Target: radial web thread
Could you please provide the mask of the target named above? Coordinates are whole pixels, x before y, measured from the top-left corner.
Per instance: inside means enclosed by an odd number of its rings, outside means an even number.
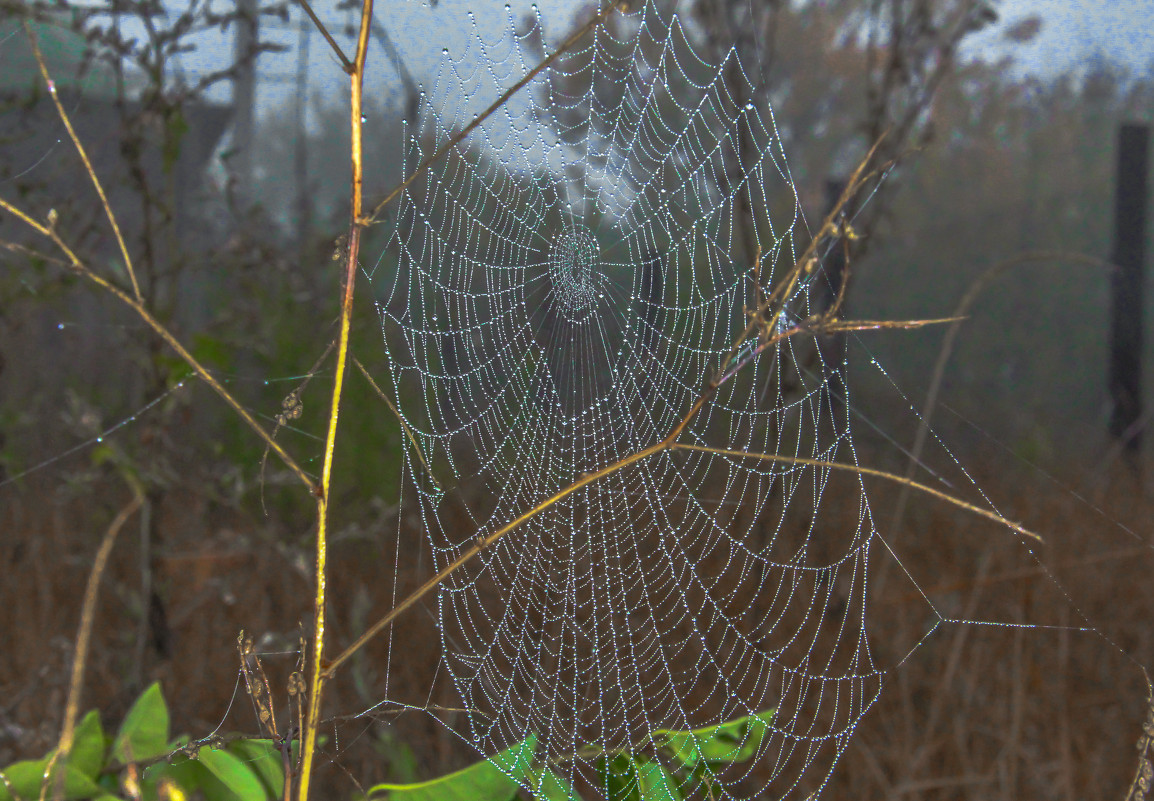
[[[734,99],[754,96],[733,52],[713,65],[695,47],[690,25],[647,4],[596,29],[411,185],[392,212],[393,240],[369,273],[378,299],[391,374],[401,413],[422,450],[407,452],[407,468],[438,570],[482,538],[584,475],[661,441],[686,415],[748,321],[757,290],[794,263],[793,234],[803,220],[771,110]],[[715,797],[805,797],[820,789],[881,685],[866,642],[866,571],[875,529],[861,481],[818,468],[668,449],[600,479],[546,509],[471,560],[440,587],[436,607],[444,659],[466,711],[456,732],[487,757],[535,736],[539,760],[580,793],[609,792],[614,754],[663,765],[683,796],[708,792]],[[813,343],[787,341],[749,361],[692,420],[678,441],[733,450],[855,462],[841,383]],[[465,53],[445,54],[404,145],[406,172],[474,119],[474,115],[537,64],[541,23],[519,24],[507,9],[510,34],[492,43],[478,33]],[[776,709],[767,731],[748,735],[753,756],[694,774],[670,758],[662,731],[697,729]],[[823,291],[818,272],[789,300],[789,315],[813,314]]]

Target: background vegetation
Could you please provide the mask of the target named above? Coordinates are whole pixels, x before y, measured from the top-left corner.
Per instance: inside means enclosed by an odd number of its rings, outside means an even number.
[[[902,564],[878,552],[872,605],[887,621],[870,640],[881,664],[894,667],[888,686],[852,741],[826,797],[1118,798],[1129,784],[1146,691],[1139,665],[1151,665],[1150,512],[1144,481],[1119,466],[1106,435],[1105,355],[1108,278],[1100,269],[1051,261],[1008,271],[977,304],[947,371],[935,428],[1000,510],[1047,536],[1037,563],[994,527],[949,509],[916,503],[886,535]],[[152,682],[163,685],[174,733],[260,732],[251,706],[238,689],[237,631],[255,632],[274,687],[286,686],[312,606],[313,501],[213,395],[133,317],[49,259],[15,220],[0,223],[0,629],[6,664],[0,675],[0,765],[45,754],[58,738],[81,596],[99,538],[137,485],[146,501],[112,554],[97,614],[83,706],[98,709],[110,731]],[[841,176],[877,130],[902,123],[900,166],[859,218],[865,239],[853,264],[849,303],[854,317],[945,317],[978,274],[1000,260],[1034,249],[1108,257],[1116,128],[1154,113],[1154,73],[1132,74],[1104,57],[1052,78],[1022,77],[1005,63],[959,62],[954,49],[968,31],[951,28],[925,35],[905,79],[885,80],[900,43],[846,34],[864,4],[845,1],[773,7],[773,38],[743,41],[737,4],[702,3],[702,41],[723,49],[730,40],[764,71],[755,80],[773,104],[808,217],[821,218],[826,179]],[[314,99],[316,125],[301,131],[272,108],[260,119],[253,179],[236,183],[222,123],[198,86],[172,79],[171,48],[195,30],[237,23],[195,7],[187,25],[132,7],[156,28],[144,42],[119,42],[106,16],[80,14],[65,20],[105,56],[56,63],[77,73],[70,106],[121,206],[149,305],[271,428],[283,414],[279,438],[310,470],[318,471],[331,365],[304,380],[335,334],[339,264],[332,258],[347,215],[346,116],[336,99]],[[356,718],[388,692],[390,700],[453,710],[458,700],[437,674],[438,643],[427,608],[398,622],[403,660],[371,647],[330,687],[319,793],[342,798],[379,780],[403,781],[443,774],[476,758],[429,716],[389,706]],[[430,574],[419,518],[398,503],[402,433],[372,389],[355,374],[350,379],[334,484],[330,637],[347,643],[391,605],[382,576],[398,565],[401,594]],[[96,264],[116,271],[116,250],[72,149],[43,142],[64,137],[9,25],[1,37],[0,196],[59,216],[62,233]],[[851,343],[851,393],[860,463],[902,471],[944,332],[884,333]],[[399,177],[390,145],[404,104],[369,104],[369,197]],[[371,368],[378,367],[379,327],[362,291],[352,349]],[[1029,628],[946,625],[929,636],[928,600],[946,617],[1029,624]],[[898,504],[897,490],[881,486],[870,497],[883,527]],[[971,19],[971,3],[922,3],[947,19]],[[299,174],[288,170],[300,138],[307,140],[304,215]],[[956,465],[939,449],[927,462],[965,487]]]

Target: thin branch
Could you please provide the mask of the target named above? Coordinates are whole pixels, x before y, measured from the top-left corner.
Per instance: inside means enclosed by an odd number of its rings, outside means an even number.
[[[966,319],[981,293],[997,278],[1011,269],[1032,262],[1046,261],[1076,263],[1111,270],[1115,266],[1106,261],[1085,255],[1060,251],[1034,251],[1000,261],[987,269],[973,281],[955,308],[951,325],[947,330],[933,370],[931,381],[919,418],[919,426],[909,457],[904,477],[911,480],[920,462],[926,444],[946,368],[960,332],[962,320]],[[908,501],[908,490],[903,490],[899,496],[891,521],[892,536],[900,536],[900,529]],[[885,584],[886,568],[884,567],[874,583],[879,586]]]
[[[516,83],[482,113],[456,135],[443,144],[436,152],[426,158],[398,185],[381,201],[376,205],[370,215],[361,222],[366,225],[373,224],[385,207],[403,191],[433,163],[441,158],[511,98],[515,94],[579,41],[583,37],[603,22],[615,10],[627,10],[627,3],[620,0],[614,0],[600,10],[584,25],[563,42],[559,48],[540,62],[537,66]]]
[[[276,442],[252,416],[182,344],[170,331],[149,312],[142,302],[94,271],[81,261],[74,252],[60,237],[54,228],[40,223],[18,208],[0,197],[0,207],[20,219],[39,233],[52,240],[68,257],[70,268],[118,298],[127,305],[168,344],[193,371],[215,391],[281,459],[288,468],[312,491],[314,487],[313,481],[288,453]]]
[[[673,449],[707,453],[738,458],[746,458],[773,462],[835,469],[867,476],[882,478],[915,489],[1007,527],[1021,535],[1035,540],[1040,543],[1045,543],[1041,536],[995,512],[990,511],[923,484],[884,471],[852,464],[833,462],[816,459],[750,452],[679,443],[675,443],[669,446]]]
[[[670,444],[664,440],[601,469],[584,475],[573,483],[539,503],[516,518],[485,537],[480,537],[456,559],[423,584],[380,619],[337,657],[327,664],[325,670],[326,676],[331,677],[339,667],[368,642],[391,624],[393,620],[409,608],[464,564],[509,533],[583,487],[635,463],[666,450]]]
[[[441,488],[435,477],[429,464],[426,460],[419,443],[411,429],[402,416],[396,406],[389,397],[380,387],[360,361],[354,355],[353,362],[378,395],[386,404],[396,418],[413,447],[417,457],[429,478],[437,489]]]
[[[58,96],[55,83],[49,73],[35,34],[25,18],[23,25],[41,74],[47,86],[51,97],[59,115],[68,132],[71,139],[100,198],[102,206],[109,221],[123,258],[136,300],[142,302],[143,298],[126,244],[121,232],[115,215],[110,205],[101,183],[81,142]]]
[[[80,625],[78,630],[62,729],[57,748],[46,765],[39,801],[43,801],[51,783],[53,798],[60,801],[64,794],[68,760],[73,743],[75,730],[95,615],[96,604],[100,583],[118,534],[127,521],[142,505],[143,494],[139,486],[133,485],[133,498],[116,516],[106,531],[94,559],[88,578],[81,610]],[[65,769],[52,777],[58,762]]]
[[[816,336],[844,332],[892,329],[908,330],[958,321],[965,318],[956,317],[920,320],[888,321],[851,320],[847,321],[833,320],[826,320],[824,315],[814,320],[807,320],[768,338],[723,374],[716,384],[722,385],[764,351],[788,337],[801,332],[809,332]]]
[[[331,48],[341,63],[342,69],[348,74],[352,74],[354,67],[352,63],[343,52],[338,44],[331,35],[325,26],[317,16],[309,3],[305,0],[298,0],[302,8],[320,32]]]

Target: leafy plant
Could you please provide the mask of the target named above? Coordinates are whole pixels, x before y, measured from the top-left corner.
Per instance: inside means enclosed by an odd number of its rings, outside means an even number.
[[[125,795],[146,800],[183,798],[197,791],[208,801],[259,801],[282,798],[285,785],[283,745],[271,739],[238,739],[226,742],[218,738],[190,743],[186,737],[170,739],[168,706],[158,683],[150,686],[134,703],[113,738],[104,733],[98,710],[90,710],[76,727],[71,749],[65,759],[53,752],[40,759],[17,762],[0,771],[0,801],[30,801],[48,796],[70,801],[112,801]],[[619,752],[602,758],[598,764],[610,798],[634,801],[682,801],[681,789],[691,783],[708,782],[713,769],[754,757],[774,713],[770,711],[691,731],[658,730],[653,740],[674,767],[668,768],[652,759]],[[368,798],[395,801],[511,801],[523,786],[532,786],[534,798],[550,801],[581,798],[563,777],[536,761],[537,739],[531,735],[519,744],[458,771],[426,781],[405,784],[383,783],[369,788]]]
[[[284,787],[283,759],[280,746],[272,740],[239,740],[189,743],[185,737],[170,741],[168,709],[159,684],[152,684],[135,702],[113,738],[106,735],[96,709],[86,714],[75,730],[72,746],[66,758],[55,751],[38,760],[20,761],[0,770],[0,801],[32,801],[46,796],[65,800],[96,799],[107,801],[126,795],[148,801],[161,798],[179,799],[197,791],[208,801],[257,801],[280,798]]]

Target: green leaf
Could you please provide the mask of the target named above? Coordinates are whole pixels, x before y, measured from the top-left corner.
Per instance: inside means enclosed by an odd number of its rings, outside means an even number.
[[[169,719],[166,705],[159,684],[154,682],[140,697],[132,707],[121,726],[113,746],[113,755],[117,761],[123,764],[147,760],[167,753]]]
[[[47,763],[47,759],[17,762],[0,771],[4,778],[0,780],[0,801],[12,801],[16,799],[23,801],[35,801],[39,799]],[[70,764],[65,771],[63,799],[70,801],[77,799],[91,798],[102,794],[97,784],[89,777]],[[52,798],[53,788],[50,784],[47,797]]]
[[[205,777],[211,777],[207,770],[197,762],[182,755],[177,755],[173,761],[154,764],[145,769],[143,777],[144,796],[147,800],[162,797],[158,790],[161,784],[166,781],[173,783],[187,796],[200,787]]]
[[[519,787],[531,770],[536,744],[536,736],[530,736],[525,741],[488,759],[451,774],[416,784],[379,784],[369,789],[369,797],[386,798],[390,801],[510,801],[517,793]]]
[[[640,789],[633,760],[629,755],[620,753],[609,758],[601,757],[597,763],[597,768],[606,801],[641,801]]]
[[[545,766],[535,777],[531,787],[534,798],[544,801],[581,801],[580,795],[576,793],[568,782]]]
[[[104,765],[106,743],[98,712],[92,709],[82,720],[75,730],[69,761],[70,766],[87,776],[96,779]]]
[[[279,799],[283,793],[284,781],[284,767],[279,746],[270,739],[234,740],[226,749],[248,767],[260,781],[268,798]]]
[[[763,712],[717,725],[689,731],[658,730],[654,734],[654,740],[657,745],[668,752],[674,760],[691,770],[703,762],[731,763],[747,760],[755,754],[767,731],[775,710]]]
[[[257,774],[249,765],[228,751],[209,748],[203,748],[199,753],[197,760],[230,793],[243,801],[255,801],[267,797],[265,788]],[[226,797],[214,792],[210,782],[203,782],[202,787],[210,801],[224,801]]]
[[[682,801],[682,796],[678,790],[678,781],[659,764],[650,760],[634,759],[634,769],[637,776],[641,799],[645,801]]]
[[[682,801],[682,796],[678,789],[678,781],[663,766],[649,759],[633,757],[625,753],[619,753],[608,759],[602,758],[598,763],[598,769],[607,801]]]

